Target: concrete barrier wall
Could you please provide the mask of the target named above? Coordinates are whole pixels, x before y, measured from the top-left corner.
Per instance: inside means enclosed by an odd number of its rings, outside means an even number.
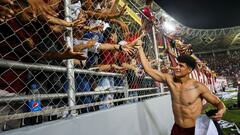
[[[174,121],[171,106],[171,102],[170,95],[166,95],[164,96],[148,100],[143,102],[115,107],[107,110],[90,113],[81,115],[77,117],[54,121],[45,123],[38,125],[25,127],[20,129],[9,131],[3,133],[0,135],[169,135]]]

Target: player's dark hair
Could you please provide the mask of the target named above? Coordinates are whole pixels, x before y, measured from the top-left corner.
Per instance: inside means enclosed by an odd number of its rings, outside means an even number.
[[[182,55],[181,55],[177,57],[178,62],[185,63],[186,63],[187,66],[192,68],[192,70],[194,70],[196,66],[196,64],[197,64],[195,59],[191,56],[189,55],[184,55],[186,54]]]

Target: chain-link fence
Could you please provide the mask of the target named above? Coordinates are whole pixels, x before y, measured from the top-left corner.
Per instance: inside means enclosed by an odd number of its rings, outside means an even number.
[[[44,0],[19,0],[13,1],[9,0],[0,2],[0,33],[0,52],[1,56],[0,63],[0,97],[0,119],[1,131],[12,129],[67,117],[109,108],[123,104],[137,102],[160,95],[159,85],[144,73],[143,68],[136,52],[132,53],[129,47],[136,42],[141,33],[141,11],[143,7],[144,1],[137,1],[105,0]],[[143,47],[149,60],[158,58],[158,50],[154,27],[148,32],[147,36],[142,39],[144,43]]]

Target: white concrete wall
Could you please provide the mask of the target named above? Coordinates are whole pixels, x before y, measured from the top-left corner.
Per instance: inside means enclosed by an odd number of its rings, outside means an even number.
[[[125,105],[102,111],[95,112],[86,114],[73,118],[49,122],[38,125],[25,127],[20,129],[5,132],[0,135],[169,135],[174,121],[171,106],[171,102],[170,95],[166,95],[164,96],[148,100],[147,101],[133,104]]]

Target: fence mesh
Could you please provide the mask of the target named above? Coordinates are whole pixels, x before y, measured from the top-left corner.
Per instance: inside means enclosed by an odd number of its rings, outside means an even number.
[[[1,131],[12,129],[58,119],[64,118],[70,115],[74,115],[106,109],[123,104],[137,102],[160,95],[158,85],[144,73],[143,68],[136,52],[129,54],[129,44],[133,43],[141,34],[141,26],[135,17],[140,18],[142,9],[145,1],[98,0],[64,0],[21,0],[13,1],[9,0],[0,2],[0,41],[0,53],[1,57],[0,62],[0,105],[0,117]],[[144,42],[144,50],[147,56],[150,61],[156,58],[154,47],[152,30],[142,39]]]

